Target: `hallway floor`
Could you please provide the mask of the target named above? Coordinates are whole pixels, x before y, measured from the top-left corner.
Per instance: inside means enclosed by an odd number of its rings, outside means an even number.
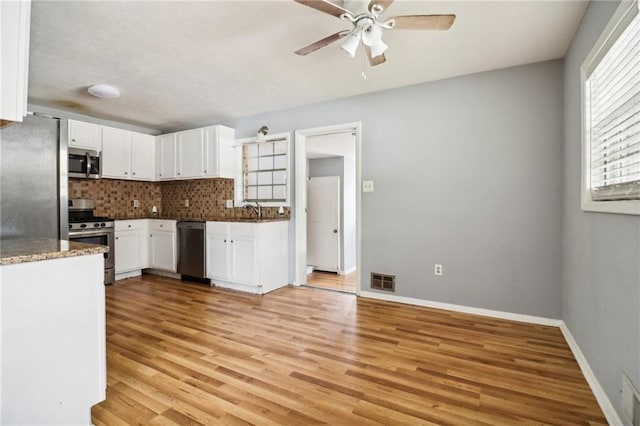
[[[307,276],[307,285],[316,287],[325,288],[347,292],[354,293],[356,292],[356,271],[346,275],[340,275],[334,272],[314,271]]]

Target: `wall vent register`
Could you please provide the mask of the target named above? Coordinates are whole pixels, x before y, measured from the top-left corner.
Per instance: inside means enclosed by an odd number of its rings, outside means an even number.
[[[395,291],[395,284],[396,276],[387,274],[377,273],[371,273],[371,288],[374,289],[383,290],[393,292]]]

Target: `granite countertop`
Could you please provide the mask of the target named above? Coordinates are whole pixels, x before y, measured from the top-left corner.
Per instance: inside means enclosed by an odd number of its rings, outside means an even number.
[[[147,217],[136,217],[116,216],[114,220],[127,220],[150,219],[166,220],[187,221],[206,222],[204,221],[225,222],[232,222],[255,223],[277,222],[288,221],[290,220],[286,218],[260,218],[262,219],[254,218],[238,218],[216,217],[207,216],[198,218],[169,216]]]
[[[109,248],[105,246],[82,243],[64,240],[50,239],[10,239],[6,240],[0,240],[0,265],[7,265],[53,259],[80,256],[98,254],[108,252]]]

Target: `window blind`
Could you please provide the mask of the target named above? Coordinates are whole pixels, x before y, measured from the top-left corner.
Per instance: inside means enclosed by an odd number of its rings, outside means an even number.
[[[273,202],[286,202],[286,196],[288,165],[287,150],[287,143],[286,139],[265,142],[245,144],[243,148],[244,201]]]
[[[640,18],[637,14],[593,69],[586,82],[587,108],[587,128],[590,143],[592,200],[613,200],[640,199]]]

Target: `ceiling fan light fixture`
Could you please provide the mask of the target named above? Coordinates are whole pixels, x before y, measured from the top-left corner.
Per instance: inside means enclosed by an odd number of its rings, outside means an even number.
[[[344,50],[353,58],[354,58],[360,43],[360,39],[359,35],[354,33],[348,36],[344,42],[340,47]]]
[[[117,98],[120,96],[120,92],[114,87],[107,84],[96,84],[88,87],[88,92],[92,95],[99,98]]]
[[[380,41],[371,47],[371,57],[374,58],[381,55],[387,50],[388,46],[381,39]]]
[[[363,31],[362,38],[363,43],[367,46],[371,47],[381,42],[382,36],[382,29],[378,25],[374,24],[368,27]]]

